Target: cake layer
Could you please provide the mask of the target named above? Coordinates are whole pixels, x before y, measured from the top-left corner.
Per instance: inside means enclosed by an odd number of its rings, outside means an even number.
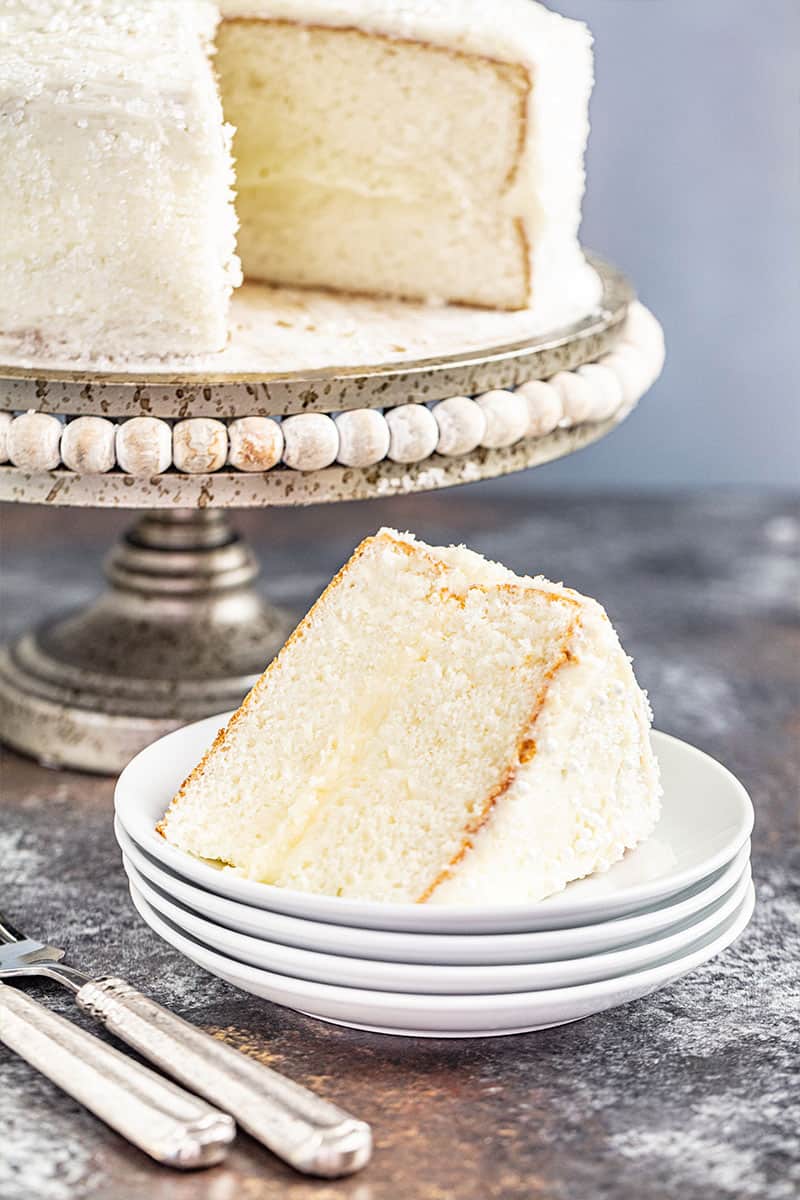
[[[187,852],[228,863],[252,878],[300,890],[372,900],[475,903],[535,900],[596,869],[604,869],[650,833],[659,812],[657,771],[648,741],[649,709],[604,612],[595,603],[544,580],[522,579],[464,549],[433,549],[388,530],[362,545],[265,673],[205,759],[180,790],[160,828],[169,841]]]
[[[599,296],[598,279],[584,261],[578,243],[588,99],[592,81],[591,40],[584,26],[557,16],[529,0],[504,0],[496,6],[451,0],[375,5],[356,0],[345,3],[287,3],[282,0],[224,0],[218,62],[226,114],[235,125],[241,252],[246,274],[268,281],[514,309],[560,305],[566,295],[587,312]]]
[[[524,69],[413,42],[401,42],[351,29],[306,28],[282,22],[240,21],[224,23],[219,38],[219,70],[227,116],[235,125],[240,252],[248,276],[279,283],[329,286],[340,290],[422,298],[442,298],[506,308],[524,308],[529,291],[529,262],[525,230],[505,200],[518,168],[530,84]]]
[[[226,314],[229,293],[241,278],[234,250],[236,220],[232,202],[232,167],[229,144],[209,57],[218,17],[216,5],[199,0],[20,0],[0,5],[0,332],[35,351],[55,345],[64,350],[110,356],[189,354],[221,350],[227,341]]]

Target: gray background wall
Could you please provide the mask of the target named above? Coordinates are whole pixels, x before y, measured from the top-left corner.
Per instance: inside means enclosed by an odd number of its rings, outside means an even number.
[[[746,483],[796,485],[800,478],[800,0],[548,0],[550,7],[587,22],[595,34],[597,63],[583,241],[625,268],[665,326],[669,357],[663,378],[628,424],[601,444],[574,457],[518,477],[516,484],[527,488],[587,485],[643,486]]]

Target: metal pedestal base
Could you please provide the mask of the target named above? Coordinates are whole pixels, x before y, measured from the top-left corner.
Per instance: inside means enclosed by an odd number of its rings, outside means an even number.
[[[223,512],[207,510],[165,510],[142,517],[110,553],[105,568],[111,587],[89,608],[50,622],[0,650],[0,739],[48,765],[116,774],[140,749],[160,735],[187,722],[237,706],[258,675],[282,645],[294,623],[288,615],[267,605],[252,587],[259,570],[253,554],[232,531]]]

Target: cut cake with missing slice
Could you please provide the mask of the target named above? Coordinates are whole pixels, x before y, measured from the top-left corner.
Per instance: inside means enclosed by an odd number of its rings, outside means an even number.
[[[593,62],[589,31],[529,0],[81,0],[0,0],[0,346],[33,358],[54,353],[72,358],[188,357],[221,351],[237,322],[228,320],[228,298],[242,280],[235,242],[247,277],[275,284],[512,310],[529,310],[553,329],[583,317],[599,303],[603,287],[578,244]]]
[[[651,712],[604,610],[594,601],[540,578],[522,578],[464,548],[433,548],[388,529],[363,542],[283,648],[174,799],[158,829],[170,843],[186,852],[228,864],[252,879],[308,892],[376,901],[485,904],[536,901],[595,871],[605,870],[651,833],[661,809],[658,770],[648,739]]]

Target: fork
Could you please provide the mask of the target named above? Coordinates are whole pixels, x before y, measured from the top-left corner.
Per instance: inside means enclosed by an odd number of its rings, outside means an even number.
[[[133,1144],[161,1164],[184,1170],[212,1166],[222,1161],[235,1135],[235,1124],[230,1117],[62,1017],[16,989],[0,983],[0,1042],[6,1045]]]
[[[203,1032],[141,993],[120,977],[94,978],[63,962],[65,950],[24,936],[0,913],[0,979],[45,975],[70,990],[77,1005],[162,1070],[235,1117],[241,1127],[300,1172],[333,1179],[356,1172],[370,1160],[372,1143],[370,1126],[302,1086]]]

